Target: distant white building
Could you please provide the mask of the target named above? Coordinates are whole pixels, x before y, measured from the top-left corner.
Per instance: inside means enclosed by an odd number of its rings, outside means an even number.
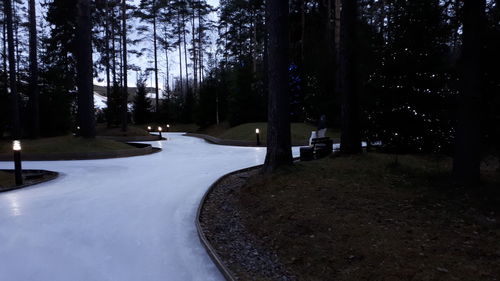
[[[96,92],[94,92],[94,105],[95,109],[99,109],[102,110],[107,107],[107,97],[105,96],[103,96]]]
[[[94,92],[94,108],[100,110],[107,108],[107,97],[100,94],[96,92]],[[133,106],[131,102],[129,102],[128,105],[128,110],[132,110],[132,106]]]

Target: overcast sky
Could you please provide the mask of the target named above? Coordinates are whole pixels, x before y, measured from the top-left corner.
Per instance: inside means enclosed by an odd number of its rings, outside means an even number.
[[[129,63],[140,67],[144,71],[145,69],[154,67],[154,63],[152,53],[150,54],[146,54],[138,58],[132,54],[128,55]],[[172,87],[173,76],[179,76],[179,64],[178,57],[179,59],[178,51],[169,53],[170,82]],[[163,81],[165,76],[166,62],[164,50],[159,49],[158,53],[159,85],[160,89],[163,89],[164,85]],[[128,86],[133,88],[136,84],[137,72],[135,71],[129,70],[128,77]],[[129,46],[129,49],[140,49],[144,48],[153,49],[153,44],[152,40],[147,40],[137,46]],[[94,84],[105,85],[105,74],[101,73],[97,79],[94,79]],[[154,86],[154,76],[151,72],[147,82],[147,86]],[[219,0],[206,0],[209,4],[215,7],[219,7]],[[212,16],[213,21],[217,19],[217,16],[214,12]],[[134,0],[133,3],[138,4],[141,0]],[[216,37],[212,36],[212,41],[215,41]],[[186,37],[187,41],[189,41],[191,37]],[[131,31],[129,36],[134,36]],[[215,44],[212,47],[215,52]],[[190,64],[189,57],[188,58],[188,64]],[[191,73],[193,69],[188,69]],[[129,23],[133,25],[138,23]],[[190,74],[191,78],[192,74]],[[183,69],[184,71],[184,64]]]

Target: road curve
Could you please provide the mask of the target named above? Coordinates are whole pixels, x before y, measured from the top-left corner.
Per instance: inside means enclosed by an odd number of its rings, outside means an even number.
[[[104,281],[108,280],[125,281],[150,280],[173,281],[204,280],[224,280],[198,240],[194,223],[195,215],[199,201],[212,182],[228,172],[263,163],[266,148],[216,146],[196,138],[185,137],[178,134],[168,134],[168,141],[149,142],[154,146],[163,148],[162,152],[145,156],[101,160],[24,162],[23,167],[30,169],[44,169],[61,172],[60,177],[56,180],[20,190],[0,193],[0,280],[20,281],[37,280],[55,281],[60,280]],[[12,162],[0,162],[0,169],[12,168]]]

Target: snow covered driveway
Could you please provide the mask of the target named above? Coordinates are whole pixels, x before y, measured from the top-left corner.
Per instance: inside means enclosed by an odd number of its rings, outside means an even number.
[[[217,146],[196,138],[184,137],[179,134],[168,134],[169,141],[152,142],[153,146],[162,147],[162,152],[145,156],[103,160],[24,162],[23,167],[29,169],[45,169],[61,172],[60,177],[56,180],[20,190],[0,193],[0,280],[90,281],[125,280],[141,281],[154,280],[170,281],[209,280],[224,280],[206,253],[197,236],[194,221],[198,203],[209,186],[219,177],[229,172],[262,163],[265,155],[265,149],[261,148]],[[0,169],[12,168],[12,162],[0,162]]]

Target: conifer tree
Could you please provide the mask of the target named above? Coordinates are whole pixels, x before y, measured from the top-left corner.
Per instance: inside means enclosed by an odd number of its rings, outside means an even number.
[[[122,39],[122,55],[121,53],[122,61],[122,76],[123,86],[122,91],[121,112],[121,129],[123,132],[127,131],[128,125],[128,79],[127,74],[128,76],[128,70],[127,55],[128,57],[127,48],[127,5],[126,0],[122,0],[121,5],[122,31],[121,29],[122,35],[121,33]]]
[[[30,74],[30,92],[30,118],[31,124],[30,129],[30,136],[33,138],[38,138],[40,134],[39,113],[39,108],[38,65],[37,27],[36,20],[36,13],[35,0],[29,0],[29,52]]]
[[[139,7],[136,11],[135,15],[142,21],[147,23],[152,26],[139,26],[138,29],[140,29],[140,33],[147,31],[151,33],[151,37],[153,44],[153,54],[154,68],[153,66],[155,85],[155,111],[157,114],[159,107],[159,96],[158,55],[158,33],[159,11],[161,3],[157,0],[141,0]],[[148,37],[143,39],[149,39]]]
[[[357,38],[357,8],[358,10],[357,0],[344,0],[342,3],[340,52],[340,73],[338,82],[342,97],[341,122],[341,141],[340,148],[342,153],[351,154],[361,152],[361,147],[359,113],[359,103],[356,78],[357,72],[357,57],[356,48],[358,47],[356,42]]]
[[[289,6],[288,1],[268,1],[266,4],[266,22],[269,40],[268,45],[269,54],[268,73],[269,88],[268,115],[267,150],[265,162],[263,169],[263,173],[271,173],[281,166],[292,164],[291,141],[289,114],[288,79],[287,68],[288,70],[288,20]]]
[[[4,0],[4,11],[6,18],[7,39],[8,45],[9,76],[9,82],[8,86],[10,90],[10,100],[11,119],[12,125],[11,134],[13,139],[19,139],[21,136],[21,132],[19,110],[19,98],[17,90],[16,71],[16,62],[15,51],[14,38],[13,25],[12,4],[11,0]]]
[[[86,138],[91,138],[95,137],[95,116],[93,94],[93,71],[92,48],[91,18],[90,7],[90,0],[78,0],[77,7],[78,12],[77,15],[76,34],[75,38],[77,43],[75,47],[77,76],[78,104],[78,124],[80,127],[79,135]]]
[[[461,58],[461,80],[462,86],[459,99],[458,108],[458,123],[456,131],[455,150],[455,155],[453,165],[453,175],[456,183],[467,186],[473,186],[479,183],[480,175],[481,139],[480,114],[484,79],[483,78],[484,72],[481,61],[482,59],[481,54],[483,49],[484,37],[484,32],[486,20],[485,13],[485,0],[465,0],[463,12],[463,42]]]
[[[146,87],[145,83],[148,77],[144,75],[139,75],[136,86],[137,88],[136,96],[134,100],[133,109],[134,122],[137,124],[144,124],[150,121],[151,117],[151,113],[150,110],[152,106],[151,101],[147,98]]]

